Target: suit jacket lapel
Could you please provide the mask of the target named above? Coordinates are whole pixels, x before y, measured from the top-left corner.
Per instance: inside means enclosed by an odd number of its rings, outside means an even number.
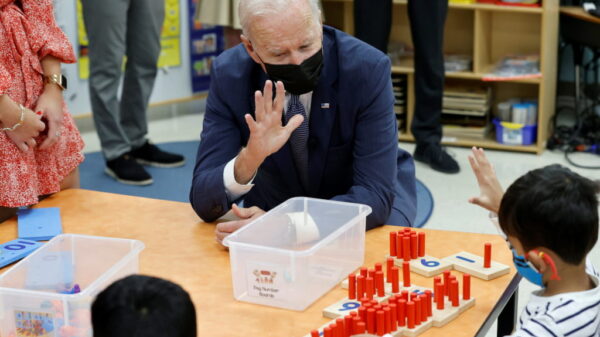
[[[324,166],[326,162],[332,129],[337,113],[337,92],[335,89],[335,83],[337,80],[337,50],[334,42],[325,35],[323,50],[324,50],[324,64],[319,84],[313,92],[309,122],[309,159],[308,163],[309,179],[309,195],[317,195],[321,182]]]

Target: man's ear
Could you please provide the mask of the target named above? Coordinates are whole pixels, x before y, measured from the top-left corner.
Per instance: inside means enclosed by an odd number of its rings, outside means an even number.
[[[260,60],[257,55],[254,49],[254,47],[250,41],[245,35],[241,34],[240,37],[243,44],[247,52],[252,59],[257,63],[261,64]]]

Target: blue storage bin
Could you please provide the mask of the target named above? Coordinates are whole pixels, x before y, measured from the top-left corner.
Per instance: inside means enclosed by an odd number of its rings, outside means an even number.
[[[537,125],[530,125],[500,121],[497,117],[493,122],[495,126],[496,135],[496,139],[498,143],[509,145],[531,145],[536,141],[537,131]]]

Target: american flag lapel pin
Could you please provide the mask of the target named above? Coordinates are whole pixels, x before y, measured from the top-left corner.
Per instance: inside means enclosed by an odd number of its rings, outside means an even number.
[[[328,109],[330,108],[330,104],[328,103],[321,103],[321,109]]]

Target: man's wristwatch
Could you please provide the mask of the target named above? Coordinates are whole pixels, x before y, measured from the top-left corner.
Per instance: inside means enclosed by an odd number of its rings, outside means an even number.
[[[50,83],[55,84],[61,88],[61,90],[66,90],[67,88],[67,79],[64,75],[60,74],[52,74],[50,75],[44,75],[44,82],[46,83]]]

